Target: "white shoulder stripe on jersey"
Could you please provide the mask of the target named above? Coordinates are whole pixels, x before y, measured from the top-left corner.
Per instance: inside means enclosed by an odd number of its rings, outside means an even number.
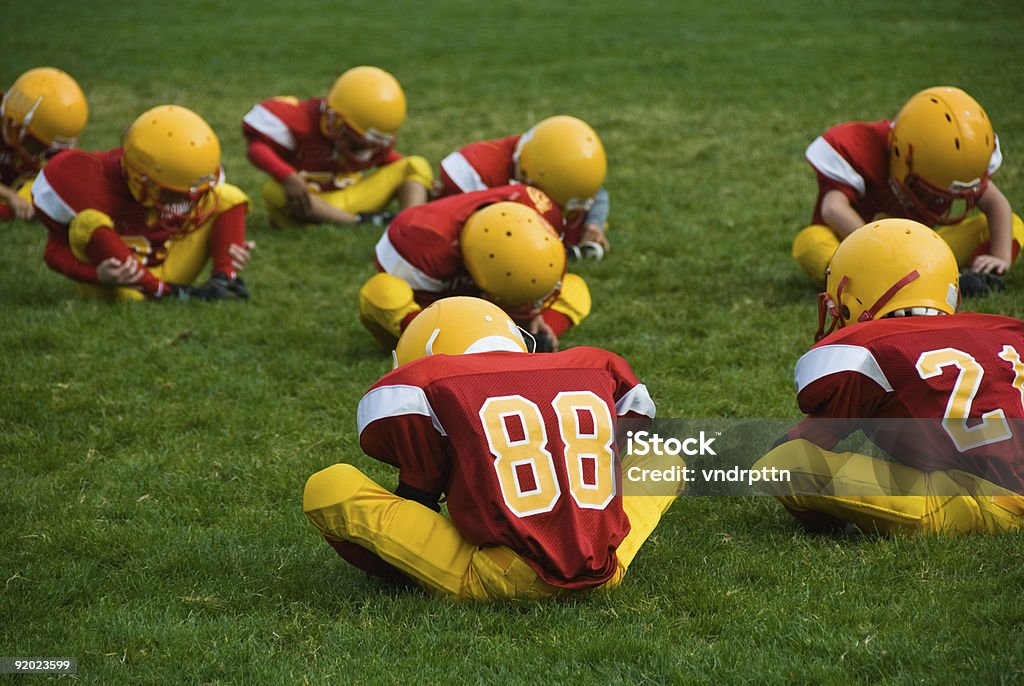
[[[284,122],[270,111],[261,105],[255,105],[243,118],[243,122],[262,134],[268,137],[289,151],[296,151],[296,141],[292,132]]]
[[[805,157],[815,169],[827,177],[855,188],[861,197],[865,194],[866,186],[864,180],[853,168],[823,137],[819,136],[808,147],[805,153]]]
[[[643,415],[653,419],[656,414],[656,407],[645,385],[641,383],[639,383],[622,396],[616,403],[616,412],[619,417],[631,412]]]
[[[999,136],[995,135],[995,147],[988,166],[988,172],[990,176],[996,172],[1000,168],[1002,161],[1002,155],[998,137]]]
[[[74,209],[64,201],[49,183],[44,171],[39,173],[32,186],[33,202],[38,208],[54,221],[61,224],[69,224],[76,215]]]
[[[892,392],[893,388],[871,352],[865,348],[858,345],[827,345],[810,350],[798,360],[795,371],[795,383],[798,394],[812,382],[831,374],[849,371],[859,373],[873,380],[886,392]]]
[[[429,417],[434,427],[440,435],[447,436],[428,401],[422,387],[407,385],[392,385],[379,387],[370,391],[360,400],[357,411],[357,421],[359,435],[371,423],[380,419],[411,414]]]
[[[387,273],[401,278],[407,282],[413,290],[433,292],[440,292],[444,290],[445,282],[429,276],[408,262],[398,251],[390,241],[387,229],[375,246],[375,254],[379,263]]]
[[[440,166],[451,180],[464,192],[483,190],[487,188],[477,171],[460,152],[453,152],[443,159]]]

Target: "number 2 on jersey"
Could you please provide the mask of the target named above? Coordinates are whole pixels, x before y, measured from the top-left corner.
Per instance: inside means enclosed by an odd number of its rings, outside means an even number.
[[[997,408],[981,415],[981,421],[973,426],[966,425],[975,397],[979,390],[985,370],[972,355],[954,348],[943,348],[922,353],[918,359],[916,367],[921,379],[927,379],[942,375],[945,367],[954,366],[959,371],[947,404],[942,425],[960,452],[1006,440],[1013,436],[1003,409]],[[1024,364],[1015,348],[1005,344],[998,356],[1012,365],[1014,372],[1013,386],[1021,393],[1024,406]]]
[[[561,496],[563,486],[559,482],[541,410],[534,402],[520,395],[488,398],[479,411],[489,449],[494,457],[493,464],[505,504],[517,517],[524,517],[551,511]],[[595,394],[589,391],[560,392],[551,403],[558,421],[557,429],[565,452],[557,458],[564,461],[569,492],[577,506],[584,509],[604,509],[615,494],[613,435],[612,417],[606,404]]]

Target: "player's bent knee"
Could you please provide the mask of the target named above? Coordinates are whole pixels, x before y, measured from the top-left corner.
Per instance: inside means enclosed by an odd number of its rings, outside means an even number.
[[[214,187],[214,193],[217,199],[217,212],[221,213],[236,206],[241,205],[251,206],[251,202],[249,196],[238,187],[231,184],[223,183]],[[283,189],[281,193],[283,200]]]
[[[386,273],[378,273],[369,279],[361,288],[359,294],[359,317],[361,322],[373,336],[381,350],[386,351],[393,348],[401,334],[403,321],[420,310],[420,306],[415,302],[413,290],[403,279]]]
[[[1019,257],[1022,247],[1024,247],[1024,220],[1017,214],[1013,212],[1011,221],[1012,227],[1012,237],[1014,245],[1012,250],[1013,256],[1013,261]]]
[[[812,225],[805,228],[798,233],[793,242],[791,252],[792,256],[804,272],[819,286],[824,286],[826,270],[831,258],[839,244],[839,240],[831,228],[823,225]]]
[[[308,513],[317,511],[342,504],[354,496],[364,482],[370,480],[352,465],[340,463],[326,468],[312,475],[306,482],[303,497],[303,510]]]
[[[405,307],[415,299],[413,291],[406,281],[396,276],[382,272],[375,275],[366,281],[359,291],[360,305],[360,311],[371,308],[388,311]]]
[[[575,274],[566,274],[563,279],[561,291],[558,298],[550,308],[568,317],[574,325],[578,325],[590,314],[592,305],[591,295],[588,286],[583,278]]]
[[[287,206],[287,202],[285,192],[282,185],[272,180],[266,182],[261,188],[261,199],[268,208],[283,209]]]
[[[69,244],[73,254],[78,260],[88,263],[89,259],[86,253],[86,248],[91,239],[94,232],[102,227],[113,228],[114,224],[113,219],[107,214],[95,209],[86,209],[76,214],[69,224],[68,235]]]
[[[404,158],[406,166],[405,171],[405,180],[420,184],[429,190],[432,186],[434,181],[434,173],[429,163],[424,157],[418,156],[412,156]]]

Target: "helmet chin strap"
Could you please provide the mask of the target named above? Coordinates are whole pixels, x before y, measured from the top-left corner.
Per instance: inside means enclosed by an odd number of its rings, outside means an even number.
[[[820,293],[818,297],[818,328],[815,335],[815,343],[834,331],[840,323],[846,324],[842,317],[840,306],[843,291],[849,281],[849,277],[844,276],[837,287],[836,301],[832,300],[827,292]],[[910,272],[900,279],[881,295],[875,303],[863,311],[857,319],[858,323],[873,320],[881,309],[904,287],[920,277],[920,273],[915,269]],[[825,320],[829,314],[832,318],[829,327],[825,331]]]

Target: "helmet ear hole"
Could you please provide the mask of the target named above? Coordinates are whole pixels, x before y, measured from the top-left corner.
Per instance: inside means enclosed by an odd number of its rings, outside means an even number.
[[[841,319],[844,321],[849,321],[851,314],[847,305],[843,305],[841,309]]]

